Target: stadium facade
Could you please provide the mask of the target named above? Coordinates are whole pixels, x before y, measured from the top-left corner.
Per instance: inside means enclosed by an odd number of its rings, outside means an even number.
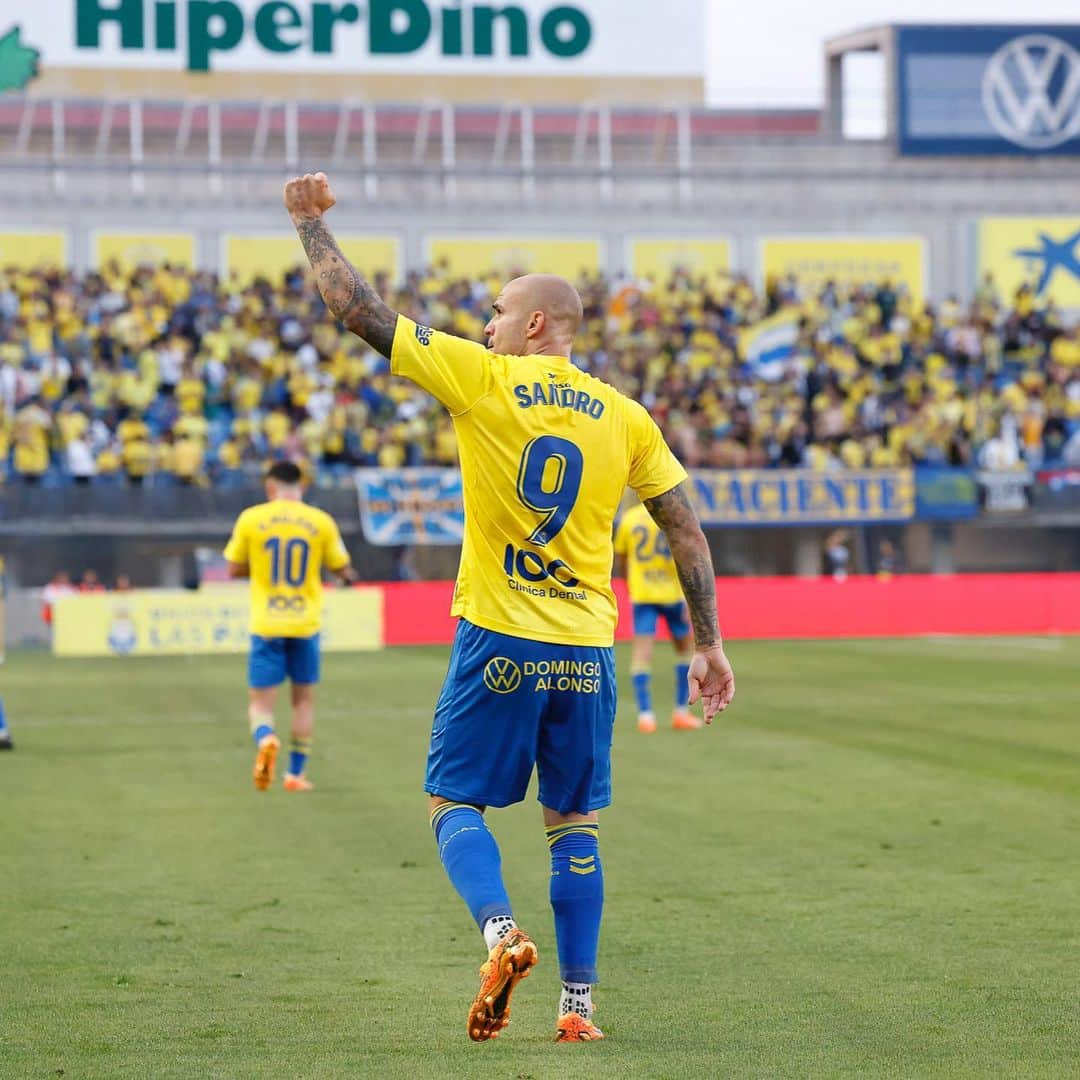
[[[826,44],[827,96],[823,110],[716,111],[703,108],[704,57],[683,47],[675,64],[634,80],[624,70],[651,52],[641,34],[666,32],[685,42],[686,27],[618,19],[612,5],[592,3],[592,41],[615,27],[620,63],[585,53],[552,70],[553,58],[526,53],[513,68],[514,57],[456,57],[370,56],[345,73],[343,58],[307,56],[281,55],[282,70],[268,67],[276,54],[250,55],[230,46],[211,72],[186,71],[182,51],[150,50],[148,25],[123,20],[95,2],[76,2],[69,37],[82,33],[87,46],[73,49],[66,38],[40,53],[37,78],[0,98],[0,161],[7,177],[0,252],[37,244],[18,233],[50,234],[76,270],[90,270],[101,258],[100,236],[130,236],[129,247],[153,248],[163,234],[190,236],[190,258],[206,269],[228,271],[232,238],[289,234],[279,208],[282,177],[319,166],[332,173],[340,200],[337,228],[391,245],[394,273],[421,266],[456,241],[487,240],[497,259],[529,261],[528,241],[541,237],[566,241],[569,263],[585,261],[613,276],[648,264],[648,243],[761,279],[772,270],[900,277],[927,297],[968,296],[988,268],[1008,285],[1037,268],[1012,253],[1031,246],[1003,236],[1049,234],[1061,244],[1076,232],[1077,195],[1074,156],[1078,149],[1080,27],[932,28],[886,27],[847,35]],[[844,55],[869,48],[883,52],[887,75],[887,135],[881,140],[844,139]],[[1039,63],[1054,62],[1046,91],[1022,83],[1028,47]],[[1057,284],[1067,306],[1080,306],[1080,278],[1063,267]],[[492,47],[514,48],[514,23],[495,23]],[[544,18],[545,5],[525,4],[522,27]],[[685,4],[688,18],[704,33],[701,8]],[[957,76],[959,50],[973,74]],[[1059,50],[1045,62],[1045,42]],[[31,45],[32,18],[21,37]]]

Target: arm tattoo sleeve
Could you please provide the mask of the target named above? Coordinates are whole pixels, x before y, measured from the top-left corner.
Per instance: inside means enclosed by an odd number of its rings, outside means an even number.
[[[366,341],[383,355],[390,358],[398,314],[387,306],[345,257],[322,217],[295,222],[297,231],[316,276],[318,288],[329,311],[348,329]]]
[[[715,587],[715,574],[707,542],[686,492],[684,483],[658,497],[645,501],[645,506],[666,537],[676,565],[680,581],[691,614],[696,648],[703,649],[720,644]]]

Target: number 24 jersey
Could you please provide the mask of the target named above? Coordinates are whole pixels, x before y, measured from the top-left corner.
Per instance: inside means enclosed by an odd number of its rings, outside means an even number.
[[[399,315],[392,352],[391,371],[418,384],[448,408],[455,424],[461,464],[466,521],[461,560],[451,612],[481,627],[517,637],[558,644],[607,646],[613,643],[617,611],[611,587],[612,525],[627,485],[644,501],[673,489],[687,476],[665,443],[660,430],[644,408],[561,357],[497,355],[478,344],[435,331]]]

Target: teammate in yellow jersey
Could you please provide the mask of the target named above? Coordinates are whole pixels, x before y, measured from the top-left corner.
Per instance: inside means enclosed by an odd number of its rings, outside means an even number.
[[[283,780],[287,791],[301,792],[313,789],[304,772],[313,734],[315,691],[320,671],[319,635],[322,617],[322,571],[324,567],[348,584],[357,579],[335,522],[327,513],[304,503],[302,470],[291,461],[272,464],[266,475],[267,502],[248,508],[239,516],[224,554],[234,578],[251,578],[251,644],[249,656],[249,723],[257,753],[253,772],[255,788],[266,791],[272,782],[280,741],[274,730],[274,711],[278,686],[287,679],[291,681],[292,724],[289,768]]]
[[[638,707],[638,730],[647,734],[655,733],[657,725],[651,695],[651,667],[654,639],[659,618],[664,618],[671,634],[677,659],[675,685],[676,701],[671,723],[675,730],[692,730],[701,727],[701,721],[690,712],[688,674],[693,645],[687,610],[674,562],[665,535],[642,504],[625,511],[619,522],[614,538],[615,576],[625,575],[632,608],[634,634],[632,647],[631,674]]]
[[[568,282],[550,275],[532,275],[509,282],[496,298],[485,333],[489,348],[424,327],[388,308],[345,257],[322,217],[336,202],[322,173],[289,181],[284,198],[330,314],[391,360],[391,371],[427,390],[449,410],[458,439],[465,509],[465,535],[452,612],[460,617],[443,692],[436,707],[425,784],[440,859],[484,936],[489,955],[465,1023],[469,1037],[480,1042],[497,1036],[509,1021],[511,993],[537,962],[536,945],[515,923],[501,874],[499,848],[482,815],[486,808],[522,801],[534,767],[551,858],[550,894],[562,980],[556,1028],[559,1042],[588,1042],[604,1037],[591,1018],[603,897],[597,810],[610,804],[610,759],[616,692],[612,644],[617,613],[610,583],[613,521],[626,486],[633,487],[666,534],[688,603],[697,643],[689,674],[691,702],[702,698],[707,723],[732,701],[735,681],[718,632],[713,571],[707,545],[684,489],[685,475],[645,408],[582,371],[569,358],[582,315],[581,298]]]

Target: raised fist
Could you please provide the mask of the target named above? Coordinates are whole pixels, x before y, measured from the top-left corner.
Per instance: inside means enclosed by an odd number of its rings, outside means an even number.
[[[322,171],[314,174],[309,174],[290,180],[284,187],[284,201],[286,208],[293,219],[318,217],[335,205],[336,200],[326,176]]]

